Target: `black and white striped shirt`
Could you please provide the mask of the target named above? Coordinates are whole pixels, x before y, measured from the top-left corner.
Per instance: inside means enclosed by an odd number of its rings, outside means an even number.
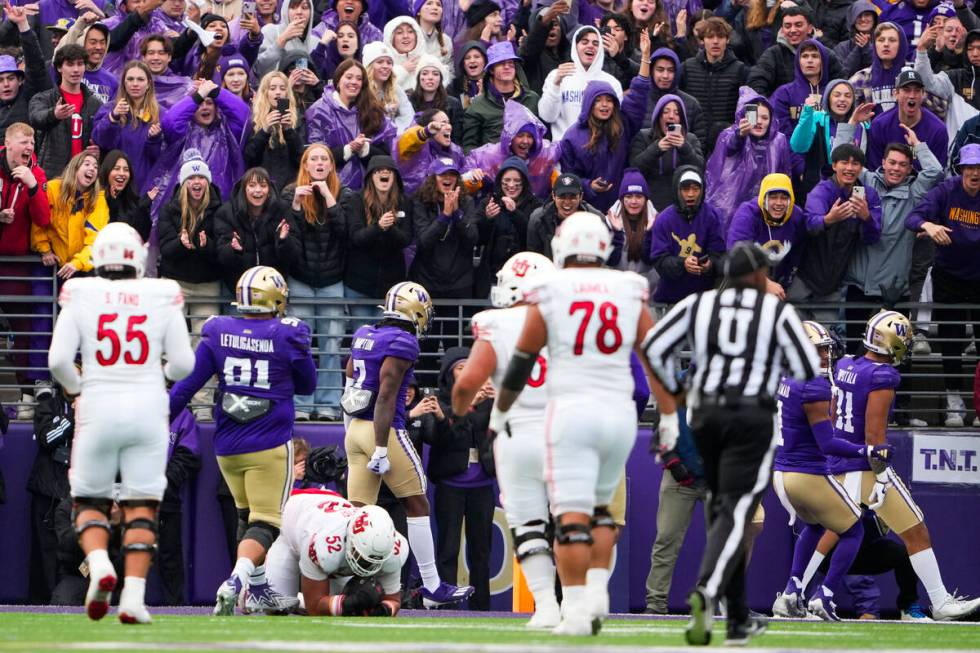
[[[754,289],[729,288],[721,291],[715,290],[689,296],[677,304],[645,337],[643,347],[653,371],[669,392],[678,393],[679,388],[674,350],[686,341],[693,349],[694,376],[691,380],[688,404],[697,406],[701,397],[732,395],[744,397],[774,397],[781,377],[787,373],[799,379],[813,378],[820,372],[820,357],[810,341],[794,308],[770,294],[761,294]]]

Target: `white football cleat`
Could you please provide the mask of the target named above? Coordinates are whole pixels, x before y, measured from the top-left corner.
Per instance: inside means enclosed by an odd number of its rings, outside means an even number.
[[[90,581],[85,601],[86,613],[91,620],[101,620],[108,611],[112,593],[118,583],[114,568],[110,564],[108,568],[100,569],[89,568],[89,575]]]
[[[593,618],[590,608],[590,602],[588,596],[582,596],[580,604],[574,604],[566,596],[561,605],[561,620],[551,632],[556,635],[587,636],[596,635],[601,627],[601,619]]]
[[[973,599],[969,599],[958,597],[954,594],[950,594],[942,604],[938,607],[933,607],[932,612],[932,618],[937,621],[947,621],[959,619],[975,612],[980,608],[980,598]]]
[[[534,614],[524,626],[529,629],[540,630],[550,630],[555,628],[560,623],[561,619],[560,609],[556,601],[553,605],[537,605]]]
[[[124,606],[120,605],[118,614],[120,622],[124,624],[152,624],[152,618],[144,605],[130,606]]]
[[[782,592],[777,595],[772,607],[773,616],[779,618],[806,618],[807,612],[800,599],[800,595],[796,593],[788,593]]]

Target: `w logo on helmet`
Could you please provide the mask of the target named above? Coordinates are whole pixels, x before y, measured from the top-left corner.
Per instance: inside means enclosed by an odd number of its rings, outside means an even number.
[[[900,322],[896,322],[894,325],[897,335],[903,338],[907,336],[907,332],[906,325]]]

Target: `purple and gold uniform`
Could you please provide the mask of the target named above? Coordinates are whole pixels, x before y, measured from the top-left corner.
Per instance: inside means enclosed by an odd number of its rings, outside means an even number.
[[[223,475],[239,509],[249,508],[251,521],[262,521],[278,527],[282,508],[291,487],[292,471],[292,437],[294,418],[293,395],[312,393],[316,383],[316,370],[311,351],[310,327],[296,318],[249,319],[232,316],[217,316],[209,319],[203,327],[192,374],[174,386],[170,394],[170,414],[177,414],[214,374],[218,375],[219,398],[215,411],[214,449]],[[246,492],[246,471],[250,474]]]
[[[838,533],[846,532],[861,516],[861,511],[836,479],[828,475],[827,455],[831,453],[863,457],[863,447],[833,439],[829,420],[811,426],[805,410],[805,404],[831,401],[832,387],[828,378],[819,377],[807,381],[788,378],[782,380],[777,390],[778,416],[781,443],[776,453],[774,467],[776,471],[774,482],[781,499],[804,521],[811,524],[819,524]]]
[[[345,439],[345,448],[349,462],[348,499],[354,503],[375,504],[382,479],[396,497],[401,498],[425,494],[426,480],[421,460],[407,434],[405,399],[407,391],[420,350],[416,336],[402,328],[391,325],[367,325],[359,328],[353,336],[351,352],[351,365],[353,369],[353,388],[370,391],[371,397],[365,408],[352,415]],[[375,449],[374,412],[381,381],[381,370],[384,360],[389,357],[411,361],[412,366],[406,372],[399,388],[387,444],[390,470],[380,477],[367,469],[367,465]]]
[[[862,357],[846,356],[835,365],[834,428],[835,438],[846,440],[854,444],[864,444],[866,440],[866,414],[869,397],[872,392],[885,389],[896,389],[901,381],[900,373],[892,366]],[[884,503],[875,511],[889,528],[899,534],[923,521],[923,514],[912,498],[908,489],[890,466],[886,472],[894,487],[885,496]],[[866,457],[858,459],[830,456],[830,472],[834,474],[855,501],[860,502],[868,498],[875,483],[875,476]]]

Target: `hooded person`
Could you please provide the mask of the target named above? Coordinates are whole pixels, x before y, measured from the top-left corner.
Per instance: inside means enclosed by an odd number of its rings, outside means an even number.
[[[855,73],[850,80],[858,94],[858,103],[875,103],[877,112],[887,111],[895,106],[894,93],[896,80],[903,67],[908,56],[909,46],[905,32],[896,24],[889,22],[880,22],[874,30],[871,45],[871,65]]]
[[[772,119],[772,108],[767,100],[748,87],[741,87],[735,123],[720,134],[706,168],[707,192],[707,202],[718,208],[723,218],[722,226],[726,226],[735,208],[744,201],[757,198],[763,177],[774,172],[790,174],[792,166],[790,149],[786,138]],[[751,116],[746,115],[751,107],[755,108],[756,123],[752,125]]]
[[[617,199],[617,189],[613,181],[620,179],[627,164],[632,140],[640,130],[645,112],[650,85],[649,62],[643,62],[640,76],[634,79],[631,92],[627,94],[621,105],[614,88],[604,80],[590,81],[584,92],[578,121],[566,130],[561,140],[561,170],[579,175],[583,181],[586,200],[604,213]]]
[[[577,122],[581,114],[586,88],[592,81],[602,81],[610,86],[618,102],[623,100],[622,84],[613,76],[603,70],[605,53],[599,28],[589,26],[580,26],[574,33],[571,40],[571,65],[560,66],[548,74],[545,80],[538,108],[538,114],[543,121],[550,125],[552,137],[555,141],[561,140],[567,130]]]
[[[691,294],[711,289],[725,250],[722,215],[705,200],[705,178],[695,166],[682,166],[675,171],[672,183],[675,193],[674,202],[659,213],[653,227],[648,258],[661,278],[652,298],[656,302],[673,304]]]
[[[469,41],[455,51],[455,74],[448,90],[450,95],[458,99],[464,109],[468,108],[471,101],[482,93],[483,87],[484,72],[488,60],[486,47],[481,41]]]
[[[666,94],[659,97],[650,116],[651,127],[641,130],[631,142],[629,163],[641,172],[649,189],[646,194],[657,210],[662,210],[674,201],[675,193],[670,184],[674,171],[683,165],[687,165],[702,169],[704,165],[701,143],[696,135],[690,132],[686,108],[681,96]]]
[[[157,101],[162,111],[168,110],[179,101],[194,91],[193,81],[188,77],[172,73],[170,66],[174,55],[173,44],[170,38],[159,34],[154,34],[149,36],[140,43],[139,51],[141,60],[146,63],[152,74],[152,81]]]
[[[503,41],[494,44],[488,48],[486,66],[480,94],[471,101],[464,114],[461,144],[467,152],[481,145],[499,140],[503,126],[504,106],[507,101],[517,101],[536,114],[539,103],[539,97],[537,93],[526,88],[520,80],[521,76],[519,69],[520,59],[509,41]]]
[[[617,250],[621,250],[616,267],[621,270],[636,272],[647,279],[651,293],[655,291],[660,277],[655,269],[649,256],[652,239],[652,231],[658,212],[650,198],[651,192],[641,171],[635,168],[628,168],[624,171],[618,192],[618,199],[607,212],[606,221],[613,234],[611,259],[615,255]]]
[[[878,8],[869,0],[856,0],[848,9],[847,23],[849,27],[849,38],[838,43],[832,50],[842,64],[845,74],[849,76],[860,70],[872,66],[872,52],[874,48],[873,33],[879,19]]]
[[[852,84],[844,79],[836,79],[827,84],[823,93],[819,110],[808,104],[804,106],[799,121],[790,138],[790,146],[794,154],[803,157],[803,177],[801,183],[803,203],[808,192],[827,175],[830,164],[830,155],[833,150],[833,144],[840,125],[847,124],[853,115],[857,105],[858,99]],[[866,132],[871,123],[866,122],[857,122],[853,127],[851,141],[865,150],[867,143]]]
[[[480,218],[478,225],[483,252],[476,273],[474,295],[479,298],[487,297],[494,282],[494,276],[511,256],[526,250],[527,232],[531,213],[544,203],[532,192],[526,160],[512,156],[503,161],[497,171],[493,184],[493,191],[477,205],[476,215]]]
[[[286,53],[299,52],[308,57],[319,42],[319,37],[313,33],[314,21],[314,8],[311,0],[285,0],[283,9],[277,24],[267,24],[262,27],[262,43],[254,66],[256,76],[260,78],[268,72],[276,70],[279,62]]]
[[[455,4],[447,0],[410,0],[411,13],[422,30],[424,38],[424,52],[438,59],[449,75],[444,82],[448,85],[451,78],[454,64],[453,51],[453,40],[446,30],[445,18],[447,5]]]
[[[227,90],[218,87],[208,80],[196,91],[179,102],[161,117],[161,125],[166,144],[164,151],[149,175],[152,184],[161,190],[153,203],[154,213],[159,212],[160,206],[169,200],[178,184],[179,161],[182,153],[194,148],[211,170],[213,185],[217,187],[223,197],[229,197],[235,183],[244,171],[244,160],[240,144],[249,116],[249,107],[243,100]]]
[[[412,195],[419,189],[428,175],[428,169],[435,158],[450,158],[460,170],[470,170],[469,166],[464,163],[466,157],[462,149],[451,140],[453,128],[447,114],[441,110],[429,109],[416,115],[416,124],[409,128],[399,137],[396,152],[396,158],[407,195]]]
[[[249,33],[239,40],[236,28],[237,24],[231,25],[226,18],[214,13],[204,13],[199,20],[199,30],[187,28],[174,42],[174,58],[171,67],[175,72],[195,78],[214,79],[219,60],[225,56],[241,55],[253,66],[259,51],[261,40],[251,39]],[[202,30],[212,34],[206,46],[198,33]]]
[[[791,82],[780,86],[769,98],[779,130],[789,140],[800,118],[802,111],[807,104],[816,105],[823,95],[829,78],[829,52],[817,39],[807,39],[798,46],[796,54],[795,79]]]
[[[569,39],[569,15],[552,10],[552,6],[543,6],[531,12],[529,19],[527,35],[520,44],[519,53],[526,63],[525,70],[528,83],[531,88],[542,89],[549,74],[559,67],[561,63],[569,61],[571,46]]]
[[[462,133],[463,107],[459,100],[448,92],[447,88],[450,73],[438,58],[428,54],[423,54],[419,59],[417,67],[415,88],[408,96],[411,109],[418,113],[430,109],[439,109],[446,113],[453,127],[453,136],[456,142],[461,141]]]
[[[914,47],[919,37],[929,25],[930,14],[934,15],[935,8],[940,4],[940,0],[901,0],[883,9],[881,15],[882,22],[890,22],[900,27],[905,35],[907,43]],[[912,52],[907,52],[903,62],[909,61],[912,57]]]
[[[330,9],[322,14],[320,21],[314,28],[313,33],[319,40],[327,30],[335,32],[341,20],[353,21],[357,26],[362,48],[366,43],[383,40],[383,33],[374,23],[369,13],[369,8],[366,0],[331,0],[328,5]],[[372,2],[371,6],[383,7],[385,3],[381,2]]]
[[[119,84],[118,76],[104,69],[103,64],[109,47],[110,29],[101,23],[86,24],[83,20],[77,20],[61,40],[56,51],[70,43],[76,43],[84,47],[86,51],[85,71],[82,83],[102,104],[108,103],[115,97]]]
[[[562,154],[560,143],[546,140],[547,128],[527,107],[517,102],[507,101],[505,105],[503,126],[498,143],[491,142],[472,150],[467,157],[464,168],[468,170],[481,169],[485,176],[496,176],[499,167],[504,160],[512,156],[523,159],[527,166],[527,174],[532,192],[539,198],[547,197],[551,190],[556,167]]]
[[[770,271],[769,291],[785,298],[785,289],[790,286],[802,256],[807,236],[806,218],[803,209],[795,204],[792,181],[786,174],[776,173],[763,177],[758,198],[741,203],[733,216],[727,234],[727,249],[731,250],[739,242],[748,241],[756,243],[782,258]]]
[[[390,49],[394,66],[393,71],[396,77],[396,82],[403,91],[408,92],[415,88],[417,67],[421,56],[426,53],[426,46],[425,35],[418,23],[415,19],[409,16],[399,16],[391,20],[384,26],[383,41]]]
[[[652,53],[651,60],[651,75],[652,81],[650,95],[650,104],[656,106],[662,97],[668,94],[678,97],[682,101],[686,118],[685,131],[695,134],[703,147],[707,140],[708,134],[708,127],[700,101],[692,95],[680,89],[678,85],[681,71],[680,59],[670,48],[659,48]],[[643,126],[644,130],[653,126],[653,113],[645,115]]]

